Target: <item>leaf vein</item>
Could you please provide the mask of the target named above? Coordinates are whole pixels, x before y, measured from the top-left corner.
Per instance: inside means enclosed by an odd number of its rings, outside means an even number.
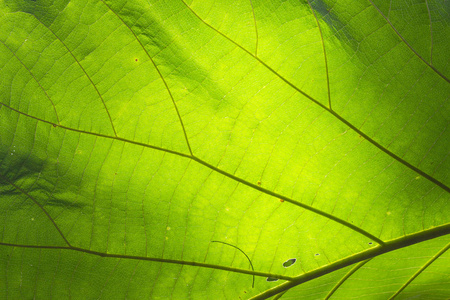
[[[322,108],[327,111],[335,117],[340,121],[349,127],[354,131],[363,137],[372,144],[379,149],[396,160],[410,169],[426,178],[443,189],[450,193],[450,187],[449,187],[435,178],[409,163],[377,142],[359,129],[354,125],[345,119],[340,115],[306,93],[292,83],[260,59],[231,39],[224,34],[219,31],[203,20],[193,11],[191,7],[182,0],[185,6],[202,22],[208,27],[231,42],[251,56],[288,85],[307,98],[315,103]]]
[[[324,59],[326,76],[327,86],[327,93],[328,99],[329,109],[332,110],[331,101],[331,95],[330,86],[329,75],[328,62],[326,52],[325,42],[323,36],[323,35],[319,21],[319,20],[310,2],[310,0],[307,0],[311,10],[313,14],[317,24],[322,44]]]
[[[438,75],[448,83],[450,83],[450,79],[448,78],[438,70],[430,63],[425,60],[410,44],[406,41],[400,33],[393,25],[390,21],[383,13],[373,2],[372,0],[368,0],[371,4],[386,21],[387,23],[402,41],[418,58],[430,68]],[[431,20],[430,23],[431,25]]]
[[[147,50],[142,43],[130,26],[120,17],[118,13],[113,10],[104,0],[101,0],[102,3],[127,27],[146,54],[152,63],[154,67],[162,81],[167,91],[175,109],[184,135],[187,146],[191,155],[193,155],[193,154],[187,135],[187,133],[178,108],[175,101],[171,91],[167,83],[158,67],[156,63],[150,55]]]
[[[332,272],[365,260],[399,249],[428,240],[450,234],[450,223],[409,235],[386,242],[386,244],[381,246],[377,246],[353,255],[314,270],[296,277],[291,281],[279,285],[271,289],[265,291],[249,299],[254,300],[267,299],[268,297],[273,296],[296,286],[300,284],[322,276]]]
[[[68,250],[80,252],[86,254],[94,255],[102,257],[110,258],[127,259],[141,261],[149,261],[182,265],[186,265],[220,270],[251,275],[262,277],[272,277],[288,281],[293,280],[293,277],[278,274],[274,274],[265,272],[254,271],[245,269],[234,268],[226,266],[190,261],[181,260],[150,257],[128,255],[105,253],[86,249],[72,246],[47,246],[16,244],[0,242],[0,245],[5,246],[23,248],[39,249],[56,250]]]
[[[359,263],[352,268],[349,272],[345,274],[345,276],[341,278],[341,279],[330,291],[326,296],[324,300],[328,300],[336,291],[338,289],[342,286],[343,283],[357,271],[365,264],[371,260],[370,258]]]
[[[39,19],[33,15],[37,21],[41,23],[46,29],[52,33],[52,34],[66,49],[80,68],[95,90],[99,97],[104,107],[106,112],[112,128],[115,136],[117,136],[116,130],[111,116],[109,111],[103,98],[97,87],[94,83],[92,79],[88,74],[80,62],[75,56],[71,50],[68,47],[56,34],[56,33],[47,26]]]
[[[435,255],[420,268],[412,277],[399,288],[396,293],[389,298],[389,299],[393,299],[398,295],[414,280],[427,268],[436,260],[446,252],[450,247],[450,243],[449,243]]]
[[[12,187],[18,191],[23,194],[38,206],[44,213],[51,222],[62,238],[69,247],[71,247],[71,245],[66,238],[54,220],[43,206],[32,197],[32,196],[22,189],[5,177],[4,175],[0,174],[0,178],[5,182],[12,186]]]
[[[255,56],[257,56],[258,46],[259,37],[258,35],[258,31],[256,19],[254,8],[252,1],[253,0],[249,0],[250,2],[252,12],[254,23],[255,33],[256,39],[255,52]]]
[[[60,122],[59,117],[57,113],[55,105],[51,98],[49,96],[45,89],[42,86],[38,80],[31,71],[15,53],[2,41],[0,41],[14,56],[24,67],[30,74],[35,81],[42,90],[51,103],[55,114],[58,125]]]
[[[77,132],[88,134],[99,137],[122,141],[122,142],[162,151],[183,157],[193,160],[200,164],[225,176],[268,195],[281,199],[325,217],[341,224],[354,230],[380,244],[385,244],[382,240],[370,233],[362,229],[355,225],[330,214],[313,207],[297,201],[277,193],[271,191],[249,182],[225,171],[218,168],[195,156],[186,154],[179,152],[142,143],[118,137],[109,136],[101,134],[93,133],[63,126],[59,126],[59,127]],[[53,125],[51,122],[34,117],[13,109],[2,103],[0,103],[2,105],[21,114],[23,114],[34,119]]]

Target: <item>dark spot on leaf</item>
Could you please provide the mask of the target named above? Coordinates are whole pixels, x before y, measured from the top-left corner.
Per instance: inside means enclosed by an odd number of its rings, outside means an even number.
[[[371,245],[374,243],[370,242],[367,244]]]
[[[266,281],[271,282],[278,281],[279,279],[278,278],[268,277],[266,280]]]
[[[261,186],[261,181],[258,181],[257,184],[259,186]]]
[[[56,124],[52,124],[53,127],[57,127],[57,125]]]
[[[280,198],[279,200],[280,202],[284,202],[285,200]]]
[[[321,254],[317,253],[316,252],[315,256],[319,256]]]
[[[296,259],[294,258],[290,259],[289,259],[283,263],[283,267],[287,268],[288,267],[292,266],[296,261]]]
[[[138,60],[136,57],[135,61],[137,62]]]

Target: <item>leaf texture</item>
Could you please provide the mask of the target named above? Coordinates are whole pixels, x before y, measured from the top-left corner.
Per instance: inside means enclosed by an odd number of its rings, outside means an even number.
[[[339,0],[265,1],[261,0],[215,1],[117,1],[97,0],[19,1],[5,0],[0,2],[0,261],[1,265],[0,298],[17,299],[126,299],[250,299],[329,299],[448,298],[449,186],[449,49],[450,17],[445,1],[355,1]],[[284,268],[288,260],[296,262]]]

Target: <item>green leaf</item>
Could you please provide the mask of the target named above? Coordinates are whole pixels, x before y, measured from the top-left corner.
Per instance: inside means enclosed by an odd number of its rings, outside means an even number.
[[[450,43],[450,13],[445,0],[428,1],[270,0],[207,1],[77,0],[0,0],[0,298],[5,299],[240,299],[299,299],[336,298],[381,299],[396,298],[448,299],[450,294],[448,254],[450,226],[449,189]]]

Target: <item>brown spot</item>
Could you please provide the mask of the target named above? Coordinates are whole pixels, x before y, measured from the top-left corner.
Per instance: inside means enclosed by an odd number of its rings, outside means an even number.
[[[258,181],[257,184],[259,186],[261,186],[261,181]]]
[[[136,57],[135,61],[137,62],[138,60]]]
[[[280,198],[279,200],[280,202],[284,202],[285,200]]]
[[[57,125],[56,124],[52,124],[53,127],[57,127]]]

